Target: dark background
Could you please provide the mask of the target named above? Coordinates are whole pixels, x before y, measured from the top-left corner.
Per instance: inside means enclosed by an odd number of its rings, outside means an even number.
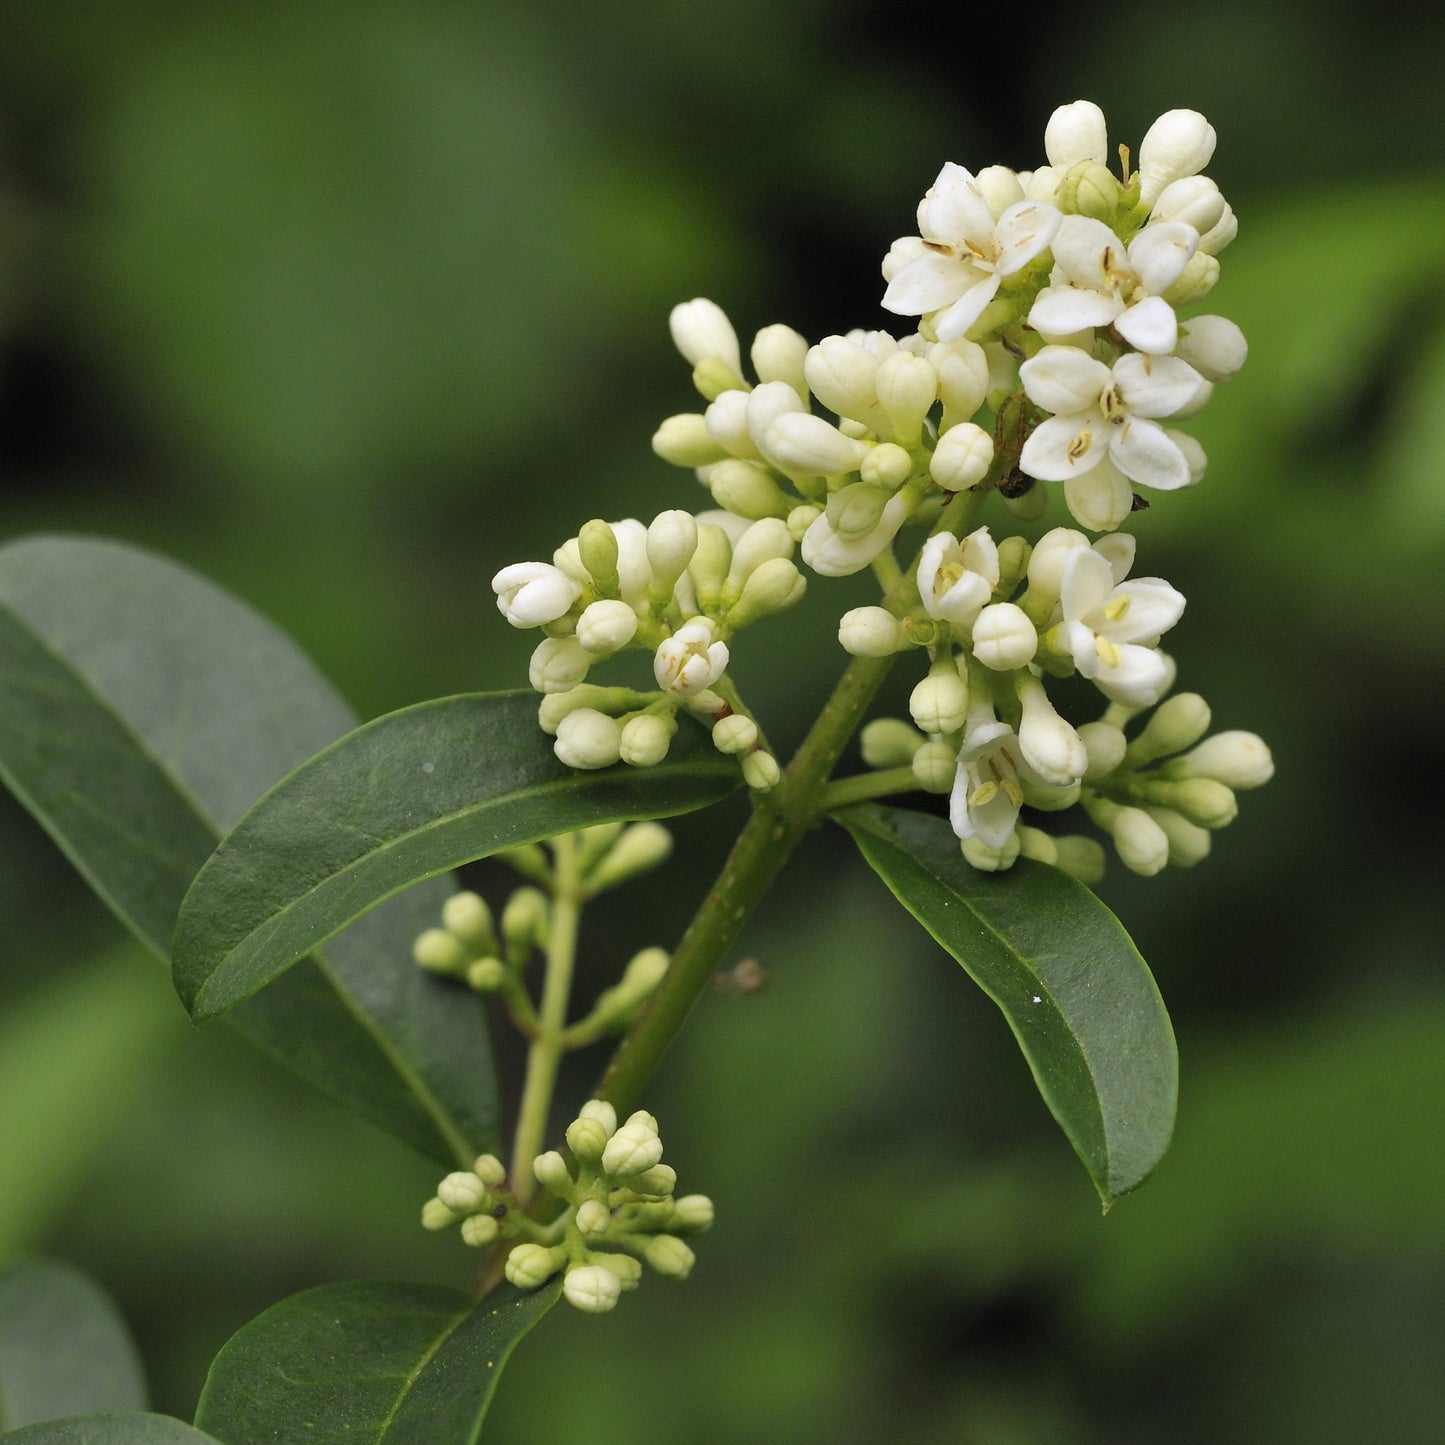
[[[1280,768],[1200,868],[1141,882],[1115,864],[1101,890],[1153,964],[1179,1033],[1183,1092],[1175,1145],[1156,1178],[1107,1217],[1036,1094],[1001,1019],[828,832],[812,838],[741,942],[772,977],[758,998],[706,997],[649,1095],[685,1187],[713,1194],[721,1218],[685,1288],[654,1282],[605,1321],[557,1311],[517,1353],[493,1418],[498,1440],[866,1442],[1434,1441],[1445,1402],[1445,1010],[1438,917],[1445,534],[1445,136],[1440,15],[1262,3],[1043,11],[807,0],[534,7],[435,0],[206,5],[109,0],[0,8],[0,540],[41,528],[99,532],[156,547],[212,575],[293,632],[366,717],[431,695],[519,683],[530,643],[496,616],[487,580],[505,561],[544,556],[584,520],[702,504],[693,480],[654,459],[646,441],[661,417],[696,404],[665,328],[674,301],[710,294],[745,334],[780,319],[809,335],[885,324],[877,264],[942,162],[1038,164],[1050,109],[1082,95],[1105,106],[1113,139],[1135,143],[1161,110],[1198,107],[1220,133],[1213,174],[1242,219],[1210,306],[1244,325],[1252,359],[1193,427],[1211,454],[1209,478],[1136,519],[1143,571],[1170,577],[1192,600],[1171,647],[1221,725],[1263,732]],[[161,971],[138,954],[20,809],[0,798],[0,1253],[56,1252],[95,1271],[140,1333],[161,1409],[188,1415],[212,1352],[244,1320],[290,1291],[338,1277],[465,1279],[474,1257],[414,1225],[438,1171],[321,1102],[220,1031],[189,1029]],[[838,670],[835,619],[864,589],[817,584],[799,612],[745,637],[737,671],[776,735],[795,734]],[[678,857],[596,916],[585,937],[584,996],[641,944],[673,941],[739,816],[725,809],[680,823]]]

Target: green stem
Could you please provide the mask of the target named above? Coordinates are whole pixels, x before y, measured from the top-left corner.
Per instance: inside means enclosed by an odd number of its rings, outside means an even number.
[[[564,1051],[563,1038],[572,979],[580,908],[580,898],[575,835],[565,834],[553,840],[555,892],[548,939],[543,986],[536,1034],[530,1046],[515,1136],[510,1177],[513,1193],[519,1205],[524,1205],[534,1192],[532,1164],[543,1142],[560,1060]]]
[[[873,798],[918,790],[918,781],[910,765],[861,774],[832,782],[826,786],[819,801],[819,811],[829,811]]]

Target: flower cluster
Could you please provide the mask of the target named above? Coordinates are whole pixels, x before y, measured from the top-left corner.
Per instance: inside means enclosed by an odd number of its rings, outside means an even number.
[[[474,1247],[515,1240],[505,1262],[506,1278],[520,1289],[538,1289],[563,1270],[563,1295],[573,1306],[592,1314],[613,1310],[622,1293],[639,1285],[643,1262],[662,1275],[682,1280],[690,1273],[695,1257],[685,1238],[707,1230],[713,1222],[713,1203],[704,1195],[676,1196],[676,1172],[663,1162],[656,1118],[640,1110],[620,1125],[610,1103],[590,1100],[565,1132],[572,1163],[556,1150],[543,1153],[533,1163],[534,1178],[565,1207],[552,1224],[540,1225],[517,1209],[500,1160],[490,1154],[479,1157],[472,1170],[448,1173],[422,1211],[422,1225],[435,1231],[459,1224],[463,1240]]]
[[[1125,146],[1113,172],[1104,115],[1083,100],[1055,111],[1044,133],[1045,164],[1029,171],[944,165],[917,208],[918,233],[895,240],[883,261],[884,309],[919,320],[912,336],[858,329],[813,343],[783,324],[756,333],[745,365],[738,335],[721,308],[702,298],[674,308],[670,328],[706,406],[665,420],[652,441],[662,459],[695,472],[716,509],[587,527],[546,563],[520,563],[493,581],[509,621],[546,630],[531,671],[559,757],[577,768],[659,761],[684,705],[711,721],[717,747],[740,755],[751,786],[770,787],[780,773],[727,675],[736,631],[799,600],[805,581],[793,557],[825,578],[873,569],[884,592],[879,604],[846,612],[838,632],[845,650],[867,658],[926,648],[929,667],[911,695],[911,765],[920,786],[951,795],[951,819],[968,857],[980,867],[1004,867],[1022,851],[1054,859],[1056,839],[1018,824],[1022,804],[1055,809],[1079,802],[1141,872],[1162,852],[1119,840],[1143,815],[1173,840],[1185,835],[1147,810],[1172,810],[1192,828],[1219,827],[1159,790],[1184,779],[1100,771],[1084,733],[1061,718],[1047,694],[1048,680],[1078,674],[1129,715],[1161,703],[1174,674],[1158,643],[1184,612],[1185,597],[1162,578],[1132,577],[1135,541],[1115,529],[1148,504],[1136,489],[1175,490],[1201,481],[1204,451],[1173,424],[1195,413],[1247,357],[1241,330],[1224,316],[1188,312],[1213,289],[1237,221],[1215,183],[1202,173],[1214,154],[1215,130],[1196,111],[1170,110],[1148,129],[1134,170]],[[1077,527],[1056,527],[1034,541],[971,524],[985,493],[997,490],[1012,517],[1040,518],[1053,482]],[[593,662],[629,646],[652,651],[657,693],[586,685]],[[893,551],[905,525],[930,528],[916,565],[902,571]],[[1057,860],[1082,876],[1097,874],[1098,848],[1081,840]],[[1201,850],[1197,839],[1165,850],[1174,862]]]

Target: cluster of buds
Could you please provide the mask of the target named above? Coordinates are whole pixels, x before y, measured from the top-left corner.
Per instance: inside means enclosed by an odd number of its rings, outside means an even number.
[[[610,1103],[589,1101],[565,1132],[572,1163],[556,1150],[543,1153],[533,1163],[534,1178],[565,1208],[553,1224],[541,1226],[514,1209],[500,1161],[488,1154],[478,1159],[472,1171],[448,1174],[422,1212],[422,1224],[433,1231],[460,1224],[463,1240],[475,1246],[516,1239],[504,1264],[507,1279],[520,1289],[537,1290],[562,1271],[564,1298],[585,1313],[606,1313],[616,1306],[622,1293],[638,1286],[644,1263],[662,1275],[681,1280],[690,1273],[695,1257],[685,1238],[710,1228],[714,1213],[712,1201],[703,1195],[676,1196],[676,1172],[663,1162],[656,1118],[639,1110],[620,1125]]]
[[[1242,332],[1224,316],[1188,314],[1213,288],[1238,223],[1215,183],[1203,174],[1215,147],[1215,130],[1196,111],[1170,110],[1147,130],[1133,170],[1126,146],[1111,171],[1106,121],[1096,104],[1080,100],[1055,111],[1044,132],[1046,163],[1032,170],[943,166],[917,209],[918,233],[896,240],[883,260],[884,309],[919,320],[913,336],[857,329],[813,344],[786,325],[765,326],[752,340],[749,377],[737,332],[719,307],[702,298],[674,308],[670,328],[706,407],[666,419],[652,443],[666,461],[693,470],[719,510],[587,528],[544,564],[504,569],[493,584],[511,621],[552,629],[533,662],[543,721],[564,761],[583,768],[662,757],[679,699],[713,721],[717,746],[742,754],[749,783],[765,788],[779,772],[725,678],[735,627],[796,601],[804,583],[791,555],[824,577],[875,568],[883,602],[845,613],[838,634],[845,650],[869,658],[926,648],[929,668],[910,696],[917,782],[951,797],[950,815],[966,856],[979,867],[1001,868],[1023,852],[1059,860],[1082,876],[1101,867],[1101,850],[1019,826],[1021,804],[1057,809],[1078,801],[1117,839],[1153,806],[1202,828],[1188,808],[1162,799],[1160,775],[1103,790],[1082,734],[1056,712],[1046,682],[1076,674],[1093,682],[1113,707],[1138,711],[1159,703],[1175,675],[1158,642],[1183,613],[1185,597],[1162,578],[1131,578],[1135,541],[1115,529],[1147,504],[1136,489],[1175,490],[1201,481],[1206,459],[1197,441],[1171,424],[1195,413],[1245,362]],[[1035,521],[1047,509],[1047,485],[1058,482],[1070,519],[1092,534],[1058,526],[1034,543],[957,523],[987,491],[998,490],[1012,516]],[[591,660],[624,645],[654,649],[657,695],[583,684]],[[902,575],[892,550],[905,524],[932,527],[916,567]],[[1132,841],[1119,849],[1134,867],[1161,854]],[[1176,860],[1200,848],[1171,845]],[[599,607],[616,627],[592,623]]]

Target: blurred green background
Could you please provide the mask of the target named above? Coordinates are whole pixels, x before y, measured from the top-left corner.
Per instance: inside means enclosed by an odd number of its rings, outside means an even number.
[[[995,1012],[828,832],[810,839],[740,945],[771,971],[759,997],[707,996],[650,1094],[685,1186],[713,1194],[721,1218],[686,1289],[652,1286],[602,1322],[559,1310],[518,1350],[492,1421],[501,1441],[863,1442],[1438,1441],[1445,1400],[1445,993],[1439,975],[1437,780],[1445,773],[1445,191],[1441,12],[1260,4],[983,13],[917,0],[641,0],[623,5],[99,2],[0,6],[0,541],[38,528],[100,532],[156,547],[206,572],[289,628],[367,717],[430,695],[518,683],[530,644],[497,617],[486,581],[503,562],[544,555],[590,515],[643,515],[703,498],[646,444],[659,418],[696,404],[665,327],[674,301],[710,294],[745,333],[782,319],[809,334],[885,324],[877,264],[942,162],[1036,164],[1049,110],[1081,95],[1101,102],[1120,141],[1175,105],[1203,109],[1221,136],[1211,170],[1242,219],[1211,305],[1244,325],[1251,362],[1192,427],[1212,459],[1206,484],[1134,519],[1144,570],[1169,577],[1193,600],[1172,649],[1223,727],[1253,727],[1273,743],[1279,771],[1199,869],[1141,883],[1115,864],[1102,890],[1153,964],[1179,1033],[1183,1093],[1175,1146],[1156,1178],[1105,1218]],[[189,1416],[210,1355],[240,1323],[288,1292],[337,1277],[466,1279],[474,1257],[414,1225],[438,1171],[317,1099],[222,1031],[190,1029],[162,971],[138,954],[18,806],[0,797],[0,1254],[49,1251],[93,1270],[137,1329],[161,1410]],[[673,940],[739,815],[727,809],[682,823],[678,858],[592,921],[582,990],[599,985],[634,946]],[[840,662],[832,622],[856,598],[845,583],[747,640],[738,672],[779,736],[823,695]],[[566,1081],[579,1100],[593,1060]]]

